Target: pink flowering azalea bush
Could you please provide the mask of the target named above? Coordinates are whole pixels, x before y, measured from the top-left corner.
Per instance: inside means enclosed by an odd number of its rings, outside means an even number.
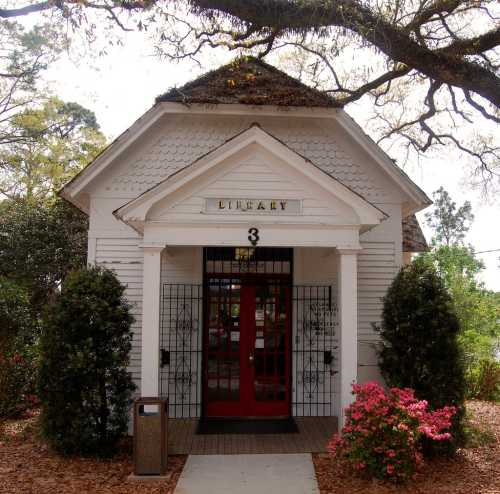
[[[388,391],[374,381],[361,385],[354,384],[352,389],[357,398],[346,411],[346,422],[341,435],[335,434],[328,445],[328,450],[335,459],[345,463],[363,475],[380,479],[401,482],[411,477],[423,463],[423,457],[421,451],[421,440],[425,437],[435,441],[447,441],[452,437],[448,430],[451,425],[451,419],[455,412],[455,407],[447,407],[429,412],[427,401],[415,398],[413,389],[392,388]]]

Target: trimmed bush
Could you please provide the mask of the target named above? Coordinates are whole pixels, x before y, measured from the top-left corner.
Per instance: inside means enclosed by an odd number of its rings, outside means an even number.
[[[47,311],[41,342],[41,357],[39,383],[39,393],[42,406],[41,423],[43,432],[51,447],[64,454],[75,454],[109,456],[115,452],[118,441],[128,428],[128,413],[134,386],[127,370],[132,335],[130,329],[133,319],[123,296],[124,288],[111,271],[96,267],[91,267],[69,274],[61,293]]]
[[[327,447],[335,460],[345,463],[363,476],[396,482],[402,482],[410,478],[423,463],[422,446],[423,437],[432,442],[449,442],[451,435],[448,430],[451,425],[451,418],[456,411],[452,406],[429,412],[426,400],[416,400],[413,390],[393,388],[388,393],[377,383],[372,382],[362,385],[352,385],[356,400],[346,411],[346,424],[342,430],[342,436],[335,434]]]
[[[383,376],[389,386],[393,387],[414,389],[416,396],[427,401],[431,409],[435,410],[447,406],[454,406],[457,411],[453,418],[452,428],[453,440],[446,443],[444,448],[429,442],[424,449],[425,454],[438,453],[453,453],[457,447],[463,443],[463,429],[465,382],[462,356],[458,342],[459,324],[449,295],[441,279],[432,266],[418,260],[401,269],[388,290],[384,299],[383,318],[380,330],[382,341],[382,348],[379,354],[379,365]]]

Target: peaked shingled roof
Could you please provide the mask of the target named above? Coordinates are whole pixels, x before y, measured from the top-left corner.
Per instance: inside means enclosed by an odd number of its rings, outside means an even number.
[[[403,243],[402,250],[404,252],[425,252],[429,250],[428,245],[419,223],[415,215],[411,215],[403,219],[402,224]]]
[[[156,102],[171,102],[186,103],[267,105],[311,107],[342,107],[329,95],[306,85],[285,73],[255,57],[242,57],[213,71],[209,72],[179,88],[173,88],[156,98]]]

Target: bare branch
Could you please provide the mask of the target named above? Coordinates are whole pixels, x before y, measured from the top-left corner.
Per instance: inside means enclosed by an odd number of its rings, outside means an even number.
[[[260,26],[261,30],[277,29],[283,33],[303,32],[329,26],[337,26],[348,30],[361,36],[368,42],[375,46],[393,60],[402,63],[424,74],[431,79],[475,92],[500,108],[499,77],[488,69],[462,56],[457,61],[457,53],[470,54],[479,53],[483,50],[500,43],[498,30],[493,30],[488,33],[469,39],[461,39],[446,47],[433,50],[418,42],[408,35],[408,27],[402,29],[392,24],[365,4],[354,0],[338,0],[334,2],[311,1],[307,2],[280,0],[264,3],[258,0],[191,0],[194,10],[203,15],[223,14],[255,26]],[[434,4],[449,4],[449,9],[455,8],[456,2],[443,0]]]
[[[393,80],[397,79],[406,75],[411,71],[411,68],[403,65],[398,68],[388,72],[353,91],[351,93],[348,97],[341,98],[337,101],[343,105],[345,105],[361,98],[365,94]]]
[[[54,6],[54,2],[46,1],[35,4],[27,5],[23,7],[11,9],[0,9],[0,18],[11,18],[24,16],[30,14],[39,12],[47,10]]]
[[[492,114],[488,112],[487,111],[484,107],[475,101],[473,99],[469,91],[464,90],[463,92],[468,103],[482,114],[485,118],[497,122],[495,123],[500,123],[500,118],[499,118]]]

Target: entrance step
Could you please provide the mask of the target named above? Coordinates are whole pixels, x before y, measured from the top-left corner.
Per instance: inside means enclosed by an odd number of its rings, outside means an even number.
[[[296,422],[292,417],[287,419],[200,419],[197,430],[197,434],[277,434],[298,433],[299,431]]]
[[[173,494],[253,494],[261,492],[268,494],[319,494],[312,458],[310,454],[245,454],[243,455],[193,455],[189,456],[175,490]]]
[[[289,454],[319,452],[327,452],[326,446],[333,433],[337,431],[337,417],[295,417],[294,419],[299,429],[299,433],[253,434],[236,434],[232,433],[216,434],[197,434],[198,426],[198,419],[169,419],[168,428],[168,454],[216,455],[239,454]]]

